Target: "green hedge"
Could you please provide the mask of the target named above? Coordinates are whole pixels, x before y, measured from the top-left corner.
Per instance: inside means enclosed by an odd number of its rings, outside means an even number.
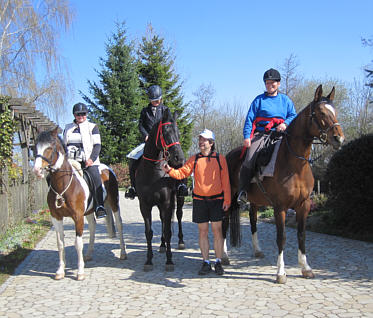
[[[328,165],[326,173],[326,180],[329,184],[329,192],[328,206],[330,207],[331,215],[330,221],[335,223],[333,225],[341,231],[352,233],[351,238],[355,232],[357,237],[362,237],[366,234],[372,233],[373,225],[373,134],[368,134],[347,144],[334,154]]]

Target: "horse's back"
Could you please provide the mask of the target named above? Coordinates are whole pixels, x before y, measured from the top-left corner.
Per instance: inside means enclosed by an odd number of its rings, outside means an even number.
[[[229,172],[229,177],[230,179],[232,198],[237,191],[238,191],[239,183],[239,175],[241,166],[245,158],[246,150],[242,147],[244,146],[240,146],[232,150],[225,156],[226,158],[227,163]]]

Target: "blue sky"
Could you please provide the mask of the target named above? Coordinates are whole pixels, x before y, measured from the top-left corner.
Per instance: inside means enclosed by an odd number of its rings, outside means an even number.
[[[145,34],[148,23],[152,24],[155,32],[163,37],[174,50],[176,67],[176,71],[184,82],[183,91],[186,101],[193,99],[193,94],[201,84],[210,84],[214,87],[216,104],[237,101],[242,104],[248,104],[263,90],[262,75],[267,68],[280,66],[290,54],[296,54],[299,64],[298,71],[307,79],[320,79],[333,78],[348,82],[363,78],[363,66],[369,64],[373,57],[373,48],[361,46],[361,37],[373,38],[373,0],[337,0],[252,1],[248,0],[230,1],[190,0],[186,1],[174,0],[149,1],[145,0],[71,0],[76,15],[72,29],[62,37],[60,43],[61,53],[69,67],[75,93],[71,100],[72,104],[81,100],[78,90],[88,94],[87,80],[98,81],[94,69],[100,70],[99,57],[105,58],[105,44],[110,36],[115,30],[115,21],[126,21],[128,35],[132,40],[140,39]]]

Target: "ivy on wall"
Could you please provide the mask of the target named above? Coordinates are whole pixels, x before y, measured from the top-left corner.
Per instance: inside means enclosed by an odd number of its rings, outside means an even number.
[[[0,132],[1,130],[0,139],[0,169],[7,167],[5,166],[11,167],[12,162],[13,148],[13,136],[16,131],[17,127],[15,121],[14,121],[12,112],[9,108],[9,103],[10,97],[6,96],[0,96],[0,103],[1,107],[0,116]]]

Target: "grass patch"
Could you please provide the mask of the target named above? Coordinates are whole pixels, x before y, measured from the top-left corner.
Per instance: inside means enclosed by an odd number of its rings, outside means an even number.
[[[0,285],[4,283],[9,276],[13,274],[16,268],[27,256],[34,248],[38,242],[42,239],[52,226],[50,219],[50,214],[48,209],[42,209],[44,210],[34,211],[32,215],[23,220],[21,223],[14,226],[7,230],[7,232],[0,237]]]

